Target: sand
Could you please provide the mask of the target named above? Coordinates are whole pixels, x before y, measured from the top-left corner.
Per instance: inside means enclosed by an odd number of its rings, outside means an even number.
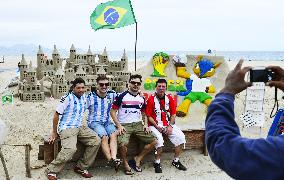
[[[4,105],[0,104],[0,119],[3,120],[8,128],[8,135],[5,140],[5,144],[1,146],[6,162],[11,179],[25,179],[24,148],[20,146],[12,146],[18,144],[26,144],[30,143],[32,147],[31,154],[31,165],[33,168],[44,165],[43,161],[37,159],[38,147],[43,141],[43,136],[50,133],[52,125],[52,118],[55,108],[59,101],[46,98],[46,102],[22,102],[15,98],[14,103]],[[162,160],[163,174],[155,174],[152,166],[152,162],[146,161],[143,166],[143,172],[139,174],[136,173],[131,179],[219,179],[230,179],[230,177],[213,164],[209,157],[203,155],[200,151],[194,150],[186,150],[180,160],[189,168],[186,172],[182,172],[175,169],[171,164],[172,153],[163,154]],[[272,121],[269,117],[270,112],[274,102],[274,89],[267,87],[265,94],[264,106],[265,112],[265,120],[264,127],[260,128],[256,127],[248,129],[241,128],[241,132],[243,136],[252,138],[265,137]],[[6,60],[4,64],[0,64],[0,68],[10,69],[12,70],[0,73],[0,95],[11,79],[16,76],[15,70],[21,57],[11,57]],[[130,177],[124,175],[123,171],[119,171],[117,174],[111,169],[104,167],[104,163],[100,163],[99,167],[92,168],[91,172],[96,176],[92,179],[130,179]],[[235,108],[236,118],[244,111],[245,91],[236,96]],[[76,174],[72,171],[72,164],[68,164],[64,170],[60,175],[60,179],[80,179],[80,176]],[[244,65],[257,66],[278,65],[284,67],[284,61],[265,62],[261,61],[246,61]],[[32,179],[46,179],[44,173],[44,168],[32,169]],[[5,178],[4,172],[2,167],[0,167],[0,180]],[[138,67],[141,67],[150,61],[138,61]],[[228,66],[231,70],[237,62],[229,61]],[[130,69],[134,69],[134,62],[129,62]],[[279,92],[279,98],[283,96],[283,92]],[[237,119],[238,124],[242,127],[242,123]],[[283,103],[280,99],[280,107],[283,107]],[[27,62],[31,59],[26,57]],[[33,65],[35,65],[35,58],[33,61]],[[205,123],[200,121],[200,124]]]

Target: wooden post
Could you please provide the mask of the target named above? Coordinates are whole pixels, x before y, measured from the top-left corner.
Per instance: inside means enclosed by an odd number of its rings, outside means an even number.
[[[31,146],[30,144],[26,144],[25,147],[25,159],[26,173],[26,177],[31,178],[31,174],[30,161],[30,154]]]
[[[0,146],[0,156],[3,167],[5,172],[6,178],[6,180],[10,180],[7,168],[5,162],[5,160]]]

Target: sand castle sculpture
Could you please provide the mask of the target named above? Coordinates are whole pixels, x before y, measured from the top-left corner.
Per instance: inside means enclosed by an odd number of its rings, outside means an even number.
[[[110,83],[110,88],[118,92],[122,92],[126,87],[126,83],[129,78],[130,74],[128,70],[128,59],[124,50],[123,54],[120,61],[109,61],[107,52],[105,48],[102,54],[92,54],[90,46],[86,54],[77,54],[73,44],[71,45],[69,58],[65,59],[61,57],[55,45],[52,55],[52,59],[47,59],[40,45],[37,55],[37,67],[33,69],[31,61],[29,67],[26,61],[24,55],[22,55],[22,59],[19,64],[20,74],[20,82],[18,86],[19,91],[18,95],[22,101],[44,101],[46,94],[58,99],[69,91],[71,81],[78,77],[80,77],[84,79],[86,83],[86,91],[90,92],[95,83],[98,76],[108,76]],[[66,62],[63,71],[62,66],[64,61]],[[98,57],[98,62],[95,61]]]

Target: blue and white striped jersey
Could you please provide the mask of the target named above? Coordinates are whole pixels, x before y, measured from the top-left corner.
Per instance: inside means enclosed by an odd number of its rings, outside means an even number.
[[[79,98],[72,92],[61,97],[60,103],[57,107],[55,111],[61,115],[59,120],[58,127],[58,132],[59,132],[64,129],[73,128],[77,128],[82,127],[82,121],[84,112],[86,108],[86,100],[85,95],[84,95]]]
[[[110,112],[111,106],[113,102],[117,95],[115,91],[108,91],[106,97],[103,98],[99,96],[98,95],[96,92],[91,92],[87,97],[87,109],[89,110],[88,119],[87,121],[89,126],[90,124],[91,126],[92,122],[98,122],[103,123],[109,121],[110,121]]]

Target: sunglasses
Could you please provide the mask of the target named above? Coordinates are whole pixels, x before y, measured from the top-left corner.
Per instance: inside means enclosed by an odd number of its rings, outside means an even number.
[[[101,87],[105,86],[109,86],[109,83],[99,83],[100,88]]]
[[[136,85],[136,83],[138,87],[139,86],[141,85],[141,82],[130,81],[132,82],[129,82],[133,85]]]

